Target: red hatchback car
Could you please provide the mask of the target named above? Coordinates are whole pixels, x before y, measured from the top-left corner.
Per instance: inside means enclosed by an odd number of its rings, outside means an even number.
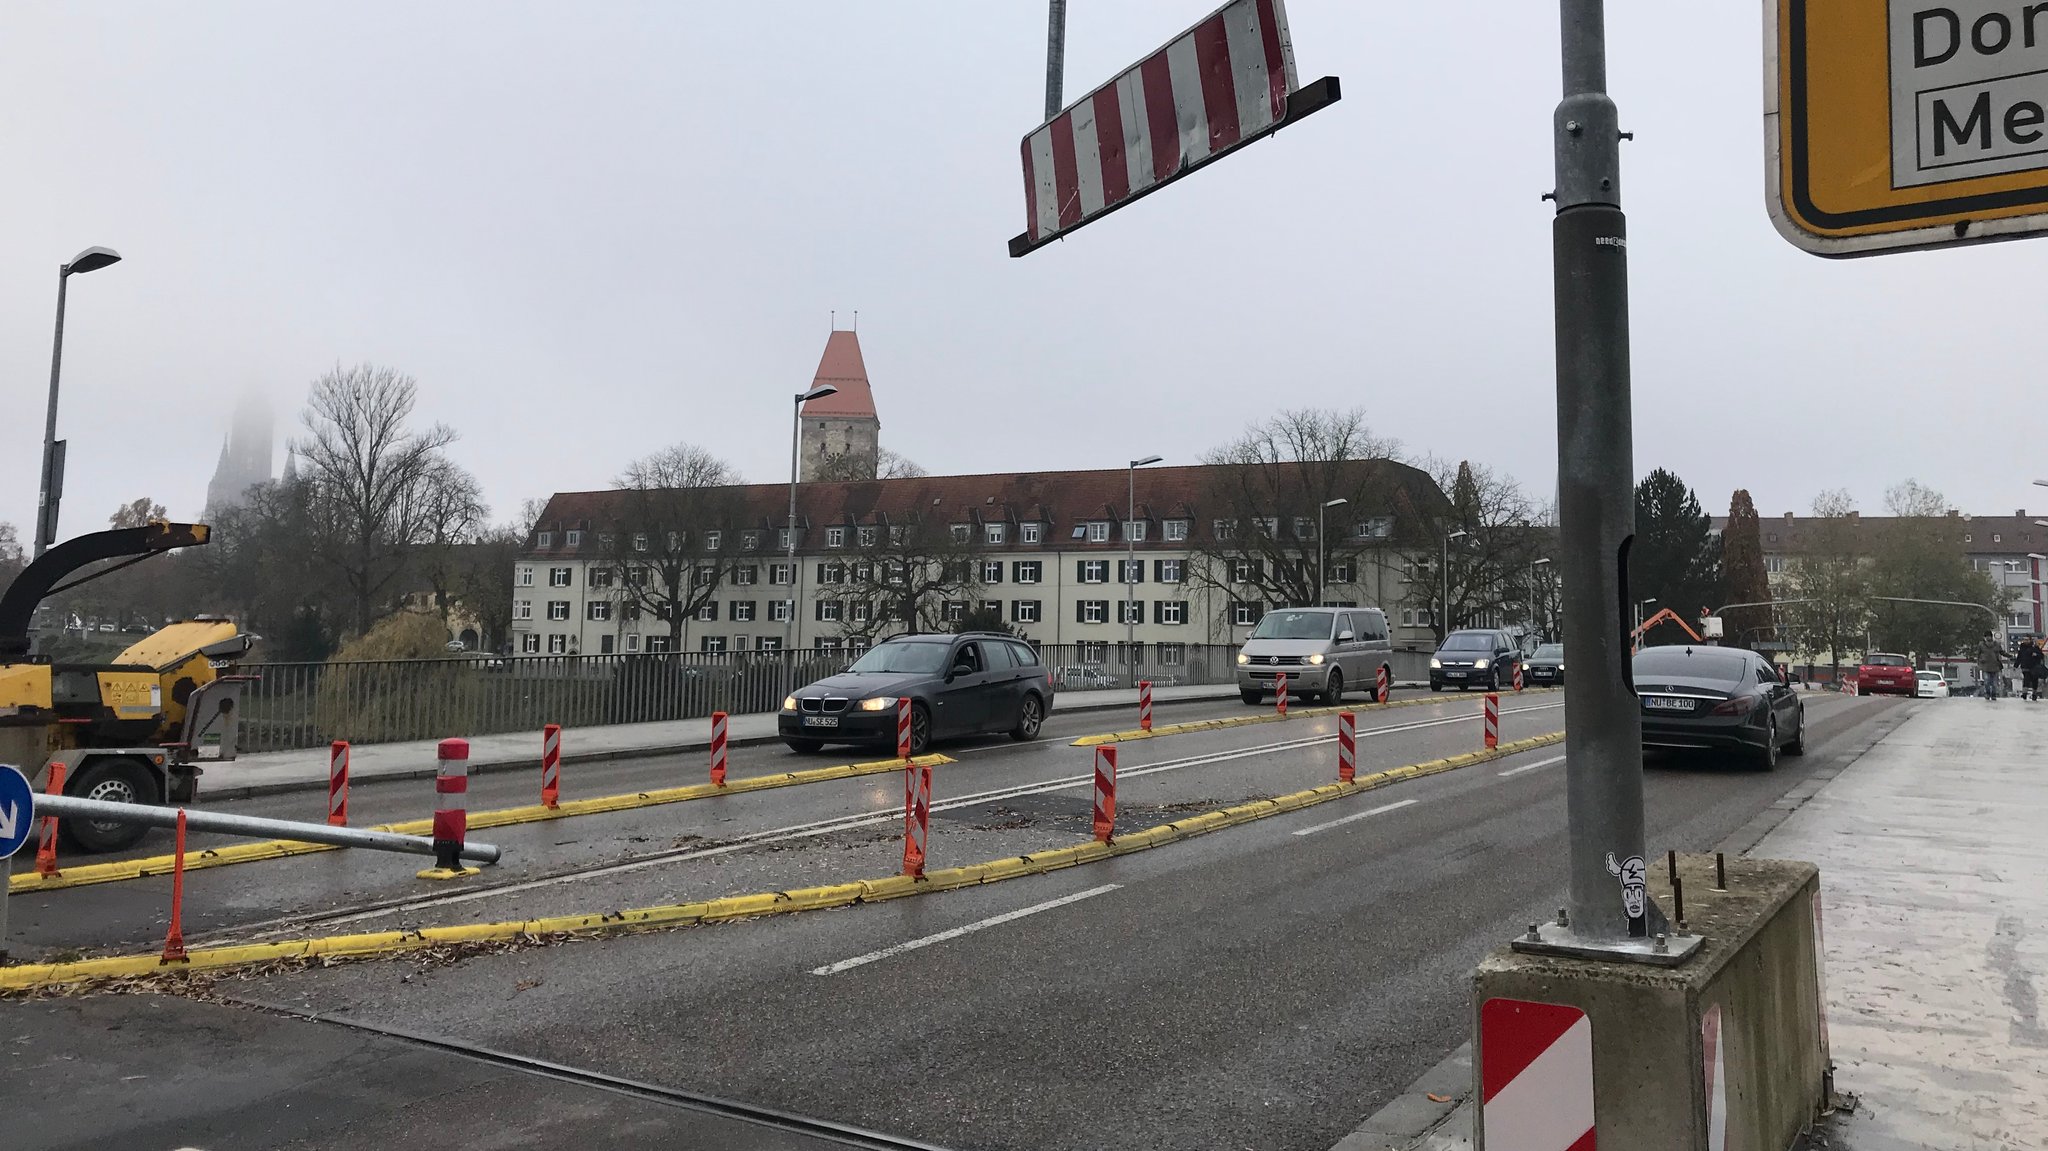
[[[1857,695],[1893,694],[1911,697],[1917,694],[1916,672],[1908,658],[1904,655],[1885,653],[1869,653],[1857,669],[1856,690]]]

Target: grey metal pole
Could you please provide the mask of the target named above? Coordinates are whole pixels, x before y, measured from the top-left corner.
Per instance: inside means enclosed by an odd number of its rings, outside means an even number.
[[[1316,605],[1321,607],[1326,597],[1324,593],[1324,581],[1326,569],[1326,531],[1327,503],[1319,508],[1318,537],[1318,563],[1315,575]]]
[[[1556,215],[1553,230],[1560,512],[1566,639],[1573,659],[1573,686],[1566,699],[1571,932],[1585,943],[1619,945],[1666,928],[1644,889],[1645,839],[1639,703],[1629,673],[1627,562],[1634,526],[1625,216],[1620,206],[1618,109],[1606,92],[1603,0],[1560,0],[1563,98],[1554,113]]]
[[[1066,9],[1066,0],[1049,0],[1049,10],[1047,51],[1045,121],[1051,121],[1063,107],[1064,36]]]
[[[1133,596],[1132,567],[1135,563],[1135,543],[1132,531],[1135,519],[1135,471],[1138,461],[1132,461],[1127,469],[1127,518],[1123,529],[1128,551],[1123,581],[1124,592],[1123,597],[1127,628],[1127,638],[1124,656],[1128,673],[1135,676],[1137,672],[1135,644],[1135,609]]]
[[[786,527],[786,555],[790,580],[789,589],[789,604],[785,619],[785,662],[793,661],[795,615],[797,608],[795,597],[796,577],[796,538],[797,494],[802,394],[796,394],[793,412],[792,429],[792,444],[788,512]],[[793,690],[795,685],[791,684],[788,690]]]
[[[1448,550],[1450,538],[1447,534],[1442,543],[1442,562],[1440,566],[1440,582],[1441,586],[1440,613],[1436,621],[1439,632],[1438,643],[1440,647],[1447,636],[1449,628],[1448,581]]]
[[[51,473],[54,451],[65,312],[69,267],[67,263],[59,267],[59,280],[50,379],[46,409],[46,423],[43,444],[41,482],[34,545],[34,556],[39,558],[51,543],[55,526],[50,504],[53,481]]]
[[[435,854],[432,838],[367,829],[330,826],[326,824],[264,818],[185,807],[188,830],[261,838],[271,838],[428,856]],[[98,800],[67,796],[37,795],[34,815],[167,828],[176,827],[179,808]],[[502,857],[498,846],[475,841],[465,841],[460,858],[474,862],[495,863]]]

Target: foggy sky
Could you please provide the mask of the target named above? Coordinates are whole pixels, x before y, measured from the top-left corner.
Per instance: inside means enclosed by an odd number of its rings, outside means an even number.
[[[448,422],[500,518],[529,496],[606,486],[628,460],[680,439],[711,447],[757,482],[787,477],[790,395],[809,383],[835,310],[846,327],[855,311],[888,445],[937,473],[1115,466],[1153,452],[1184,463],[1277,407],[1358,405],[1411,452],[1490,461],[1547,499],[1555,471],[1549,232],[1550,116],[1559,89],[1554,5],[1505,0],[1457,6],[1290,0],[1300,76],[1340,75],[1344,102],[1043,251],[1012,261],[1004,244],[1025,222],[1017,142],[1042,112],[1043,2],[542,4],[9,3],[0,14],[0,367],[14,416],[0,425],[0,515],[31,535],[57,264],[90,244],[120,249],[125,263],[72,280],[59,434],[71,441],[62,535],[97,529],[117,504],[144,495],[196,516],[238,394],[267,393],[288,435],[310,379],[337,362],[380,361],[420,379],[422,419]],[[1610,6],[1611,84],[1625,127],[1623,201],[1630,215],[1637,472],[1671,467],[1718,513],[1746,486],[1764,515],[1805,509],[1818,488],[1843,486],[1872,511],[1889,484],[1914,476],[1974,513],[2048,508],[2035,477],[2042,243],[1827,263],[1778,238],[1764,212],[1759,4]],[[1215,0],[1075,0],[1068,22],[1067,96],[1075,98],[1199,18]]]

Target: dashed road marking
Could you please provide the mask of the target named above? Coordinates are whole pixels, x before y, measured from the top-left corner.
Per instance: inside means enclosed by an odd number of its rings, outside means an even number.
[[[1564,762],[1567,756],[1557,755],[1496,773],[1501,777],[1509,777],[1530,771]]]
[[[1305,836],[1345,825],[1360,820],[1417,804],[1418,800],[1406,799],[1298,830],[1291,833],[1295,836]]]
[[[1106,884],[1097,887],[977,921],[958,927],[814,969],[809,973],[820,976],[828,976],[926,947],[1101,895],[1120,889],[1120,884]]]

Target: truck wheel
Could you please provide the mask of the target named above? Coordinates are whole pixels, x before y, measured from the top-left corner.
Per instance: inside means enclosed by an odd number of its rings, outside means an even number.
[[[102,758],[93,761],[66,785],[65,792],[68,796],[114,802],[153,804],[160,800],[156,780],[145,766],[130,758]],[[83,819],[59,819],[60,836],[71,848],[90,853],[117,851],[132,846],[144,837],[147,828],[138,824],[95,822]]]

